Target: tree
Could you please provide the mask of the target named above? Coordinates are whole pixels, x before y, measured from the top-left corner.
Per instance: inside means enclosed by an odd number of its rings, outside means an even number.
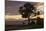
[[[28,18],[28,24],[30,24],[30,15],[35,12],[32,11],[36,9],[35,8],[33,4],[32,6],[29,2],[25,4],[23,5],[25,6],[20,7],[19,11],[23,18]]]
[[[41,21],[42,22],[40,17],[38,16],[37,19],[37,24],[41,25]],[[38,11],[37,14],[38,15],[40,15],[40,11]]]

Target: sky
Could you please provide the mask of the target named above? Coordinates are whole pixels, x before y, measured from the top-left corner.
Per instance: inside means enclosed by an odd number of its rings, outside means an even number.
[[[7,0],[10,1],[27,1],[32,2],[30,1],[35,2],[43,2],[43,0]]]
[[[6,15],[19,15],[20,14],[19,11],[19,7],[23,6],[26,2],[21,2],[23,1],[19,2],[21,1],[8,1],[6,4],[6,8],[5,6],[6,11],[5,9]],[[30,2],[32,5],[39,3],[37,2]]]
[[[16,2],[10,1],[7,3],[6,10],[6,14],[16,15],[17,14],[18,16],[19,12],[17,11],[19,11],[19,7],[23,5],[25,2],[20,2],[14,1]]]
[[[26,2],[20,1],[7,1],[5,5],[5,14],[6,14],[5,18],[8,19],[21,19],[22,18],[19,12],[19,7],[23,6]],[[42,10],[39,12],[42,12],[42,16],[41,14],[40,17],[43,18],[43,14],[44,12],[43,8],[44,8],[42,3],[38,2],[29,2],[33,5],[37,6],[35,7],[38,8],[37,11],[40,10]],[[33,17],[33,18],[37,18],[35,17],[37,16]],[[37,5],[35,5],[35,4],[36,4]],[[32,18],[32,17],[31,16],[31,18]]]

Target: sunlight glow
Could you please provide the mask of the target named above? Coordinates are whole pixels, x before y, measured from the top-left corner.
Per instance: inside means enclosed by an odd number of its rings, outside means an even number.
[[[23,15],[7,15],[6,14],[5,19],[15,19],[16,20],[23,19],[21,16]],[[39,16],[40,18],[44,18],[43,15],[39,15],[32,17],[30,16],[31,19],[36,18]]]

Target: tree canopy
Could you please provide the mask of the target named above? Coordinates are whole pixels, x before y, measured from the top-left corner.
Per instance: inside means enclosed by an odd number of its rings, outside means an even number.
[[[30,16],[33,12],[34,9],[35,11],[35,9],[34,5],[30,5],[32,4],[28,2],[26,3],[22,6],[19,8],[19,11],[22,16],[22,17],[26,18]]]

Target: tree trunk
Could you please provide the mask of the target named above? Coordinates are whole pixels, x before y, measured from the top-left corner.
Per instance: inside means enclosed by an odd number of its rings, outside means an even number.
[[[30,24],[30,15],[28,18],[28,24]]]

